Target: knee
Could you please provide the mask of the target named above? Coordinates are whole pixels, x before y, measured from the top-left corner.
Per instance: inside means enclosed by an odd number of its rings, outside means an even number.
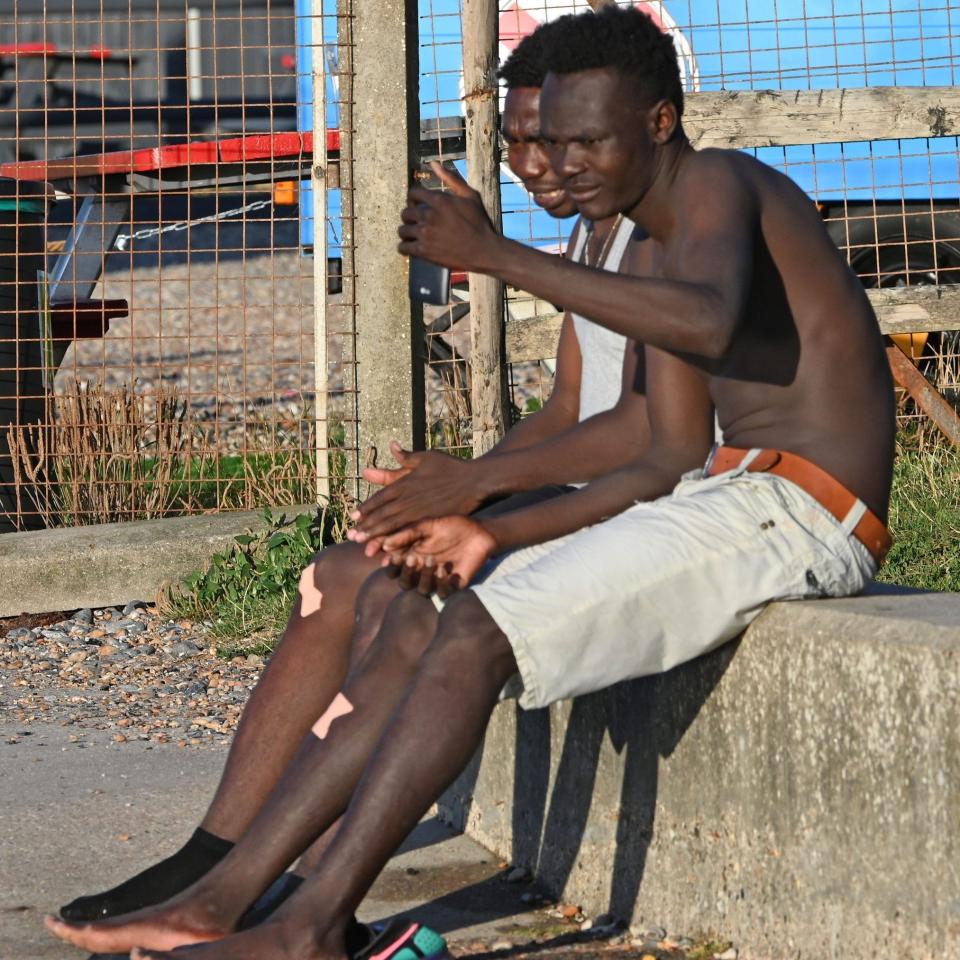
[[[346,541],[326,547],[315,554],[306,569],[310,574],[314,587],[325,593],[329,591],[346,592],[354,598],[365,579],[377,568],[378,562],[365,556],[362,545]]]
[[[378,626],[383,619],[387,609],[395,598],[402,592],[397,580],[387,576],[384,570],[377,570],[366,577],[357,594],[355,610],[357,624],[361,629],[369,625]]]
[[[381,625],[376,641],[381,652],[395,659],[399,658],[411,665],[416,664],[429,645],[436,629],[438,613],[431,599],[413,591],[395,591],[393,597],[382,611]]]
[[[463,590],[450,597],[444,605],[430,650],[431,660],[457,659],[466,664],[471,671],[476,671],[502,685],[517,669],[511,645],[475,593],[470,590]]]

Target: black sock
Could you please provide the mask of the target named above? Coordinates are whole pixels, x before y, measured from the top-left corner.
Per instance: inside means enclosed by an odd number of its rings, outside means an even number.
[[[198,827],[185,845],[174,854],[110,890],[97,894],[78,898],[60,908],[60,917],[75,921],[100,920],[163,902],[191,885],[220,861],[235,844]]]

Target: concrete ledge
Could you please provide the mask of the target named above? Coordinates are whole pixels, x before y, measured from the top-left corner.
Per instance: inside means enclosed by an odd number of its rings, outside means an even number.
[[[543,711],[524,713],[510,703],[498,707],[480,755],[441,803],[444,815],[504,857],[532,868],[555,892],[595,914],[610,910],[621,917],[682,934],[712,930],[737,942],[742,960],[908,957],[915,960],[960,954],[960,594],[910,594],[773,605],[737,642],[663,676],[641,679]]]
[[[0,538],[0,616],[111,605],[135,599],[152,599],[165,581],[181,579],[204,564],[213,554],[229,547],[236,535],[262,524],[261,511],[249,511],[2,534]],[[315,509],[311,507],[285,508],[288,515]]]

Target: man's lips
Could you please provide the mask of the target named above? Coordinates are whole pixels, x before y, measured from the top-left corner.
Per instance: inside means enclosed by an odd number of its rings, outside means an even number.
[[[560,204],[567,196],[566,191],[562,188],[558,188],[551,190],[545,190],[532,191],[532,195],[535,203],[542,208],[546,209],[550,209]]]
[[[566,192],[575,203],[579,204],[590,200],[600,192],[600,187],[591,185],[579,185],[575,186],[567,185]]]

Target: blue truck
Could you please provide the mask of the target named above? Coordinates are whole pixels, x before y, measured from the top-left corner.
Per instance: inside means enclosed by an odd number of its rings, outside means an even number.
[[[729,89],[827,89],[876,86],[948,86],[957,83],[960,5],[947,0],[804,0],[804,4],[770,0],[647,0],[638,4],[675,36],[682,75],[688,92]],[[953,282],[960,278],[960,173],[957,136],[933,138],[792,146],[754,150],[758,157],[792,177],[818,203],[834,240],[847,251],[854,269],[869,287]],[[459,0],[420,0],[420,98],[422,122],[447,121],[461,113]],[[564,241],[564,229],[532,206],[523,190],[505,172],[503,180],[503,231],[515,239],[548,246]],[[500,50],[505,57],[518,39],[544,19],[589,8],[586,0],[500,0]],[[310,0],[297,0],[299,122],[310,127],[309,41]],[[313,241],[308,203],[301,203],[301,241],[308,248]],[[335,220],[337,209],[334,196],[330,214]]]

